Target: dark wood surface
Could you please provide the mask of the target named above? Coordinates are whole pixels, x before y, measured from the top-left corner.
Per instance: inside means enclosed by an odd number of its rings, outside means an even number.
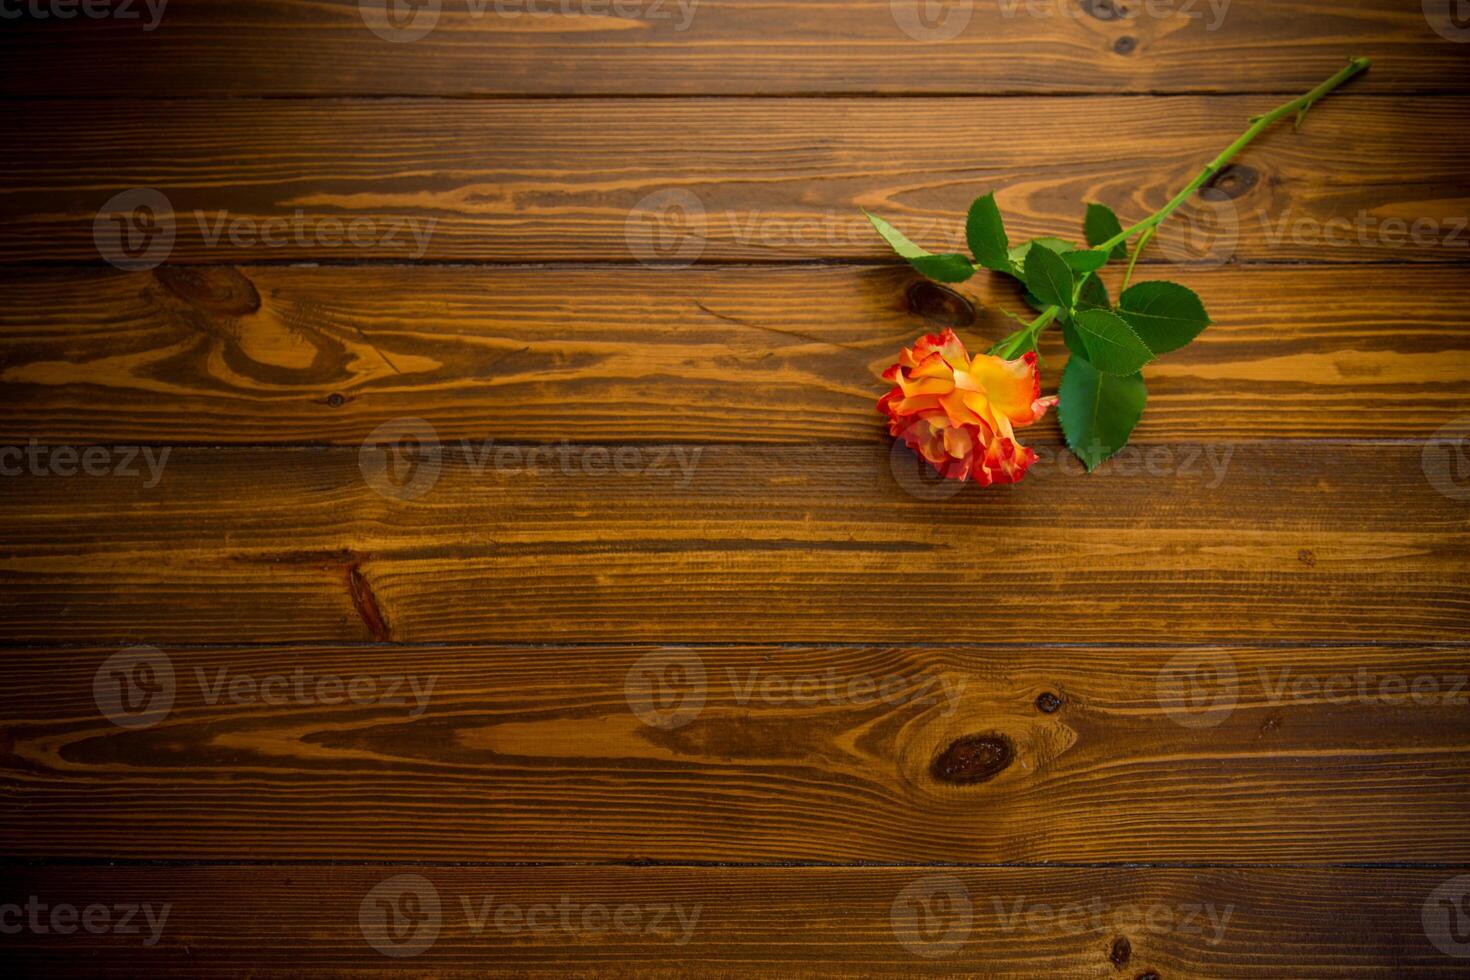
[[[1371,92],[1463,92],[1464,52],[1435,36],[1416,1],[1362,0],[1347,4],[1318,0],[1167,0],[1074,3],[1068,0],[964,0],[925,10],[911,0],[854,0],[837,5],[806,0],[705,0],[623,4],[628,16],[567,17],[562,10],[611,10],[612,1],[586,6],[531,0],[534,17],[508,18],[496,12],[526,9],[521,0],[443,0],[431,32],[412,43],[386,43],[368,30],[356,0],[253,0],[224,4],[207,0],[169,0],[161,27],[151,32],[107,21],[14,25],[15,49],[0,65],[0,93],[29,97],[213,96],[735,95],[1252,92],[1299,93],[1339,68],[1348,52],[1374,58],[1381,70],[1363,86]],[[900,24],[919,29],[927,20],[945,40],[919,44]]]
[[[477,975],[1317,978],[1470,976],[1470,620],[1470,456],[1470,205],[1470,45],[1444,38],[1414,2],[1047,3],[976,0],[959,35],[929,44],[904,34],[905,3],[701,0],[693,15],[535,16],[445,0],[435,30],[410,44],[375,37],[354,0],[170,0],[155,31],[121,17],[0,21],[0,643],[0,958],[19,975]],[[1022,434],[1043,462],[1015,488],[936,487],[890,444],[874,405],[897,348],[946,325],[982,350],[1024,300],[986,274],[944,291],[895,263],[857,209],[878,210],[932,249],[958,246],[967,202],[994,186],[1014,236],[1079,235],[1083,203],[1099,199],[1135,221],[1161,205],[1254,116],[1326,77],[1353,54],[1374,57],[1372,72],[1248,149],[1148,254],[1144,271],[1197,289],[1216,321],[1195,344],[1146,368],[1150,404],[1131,451],[1088,477],[1065,451],[1054,417]],[[109,197],[139,186],[163,192],[179,221],[164,265],[126,272],[103,261],[92,223]],[[374,439],[406,418],[440,445],[386,483]],[[1047,338],[1042,383],[1052,390],[1067,352]],[[361,245],[322,239],[358,221]],[[100,475],[65,475],[100,450]],[[281,246],[251,236],[285,219]]]
[[[1463,804],[1470,708],[1461,647],[1362,646],[1056,647],[1016,644],[919,649],[892,647],[685,647],[676,658],[703,671],[698,715],[669,730],[643,724],[638,689],[628,682],[662,647],[397,646],[167,647],[178,690],[166,722],[136,731],[118,727],[96,714],[90,681],[114,649],[9,650],[3,696],[30,703],[3,756],[17,806],[0,842],[9,855],[37,861],[58,853],[89,859],[365,861],[627,864],[642,861],[734,864],[1351,863],[1372,852],[1380,862],[1454,862],[1470,823]],[[979,731],[1010,743],[1015,761],[981,785],[955,785],[932,768],[956,741]],[[1183,669],[1181,657],[1235,672],[1231,704],[1197,719],[1190,701],[1161,696],[1161,679]],[[387,702],[338,705],[314,694],[319,677],[402,678]],[[231,683],[285,674],[280,706]],[[1396,691],[1393,677],[1435,678],[1434,690]],[[309,697],[294,696],[298,668]],[[1360,673],[1374,701],[1357,697]]]
[[[917,332],[951,326],[975,346],[1010,330],[1003,311],[1024,308],[1016,289],[984,275],[956,288],[963,301],[904,270],[847,266],[654,269],[595,267],[174,267],[132,274],[81,268],[0,271],[0,361],[11,400],[0,420],[0,437],[16,442],[139,441],[211,445],[358,445],[375,427],[398,417],[422,417],[445,440],[606,443],[682,440],[700,443],[874,444],[881,420],[873,407],[878,374]],[[1151,270],[1197,289],[1215,322],[1194,344],[1149,366],[1149,408],[1134,439],[1139,444],[1315,439],[1421,439],[1470,410],[1470,359],[1463,354],[1470,279],[1461,265],[1409,267],[1378,264],[1364,268],[1228,265],[1216,270],[1162,266]],[[1067,361],[1064,345],[1047,335],[1048,379]],[[1060,437],[1050,420],[1037,430],[1042,441]]]
[[[1445,872],[1425,869],[1263,868],[718,868],[354,866],[171,866],[6,868],[7,878],[21,890],[44,887],[60,896],[116,895],[139,907],[136,934],[105,935],[80,954],[62,936],[26,934],[7,951],[14,966],[42,973],[67,958],[81,971],[103,968],[153,975],[299,975],[414,970],[460,976],[507,974],[649,976],[734,975],[988,976],[1031,980],[1037,976],[1278,978],[1284,975],[1336,978],[1457,976],[1437,951],[1407,938],[1419,930],[1421,895],[1433,889]],[[391,895],[428,885],[440,903],[433,943],[414,959],[386,959],[366,944],[360,924],[365,896],[383,885]],[[932,931],[918,918],[926,907],[944,911]],[[150,910],[166,937],[151,947]],[[895,931],[894,905],[909,911]]]
[[[858,208],[880,212],[933,251],[962,246],[964,214],[973,198],[995,187],[1013,238],[1080,233],[1085,201],[1101,201],[1136,222],[1164,204],[1257,116],[1284,101],[1272,96],[1071,97],[854,99],[262,100],[18,102],[0,120],[10,176],[0,200],[0,261],[93,261],[93,215],[118,191],[159,184],[177,216],[172,262],[553,261],[567,262],[891,260]],[[1218,190],[1216,203],[1198,202],[1161,229],[1156,255],[1191,261],[1470,261],[1464,162],[1470,151],[1470,95],[1368,97],[1350,89],[1316,106],[1299,134],[1284,126],[1265,135]],[[685,194],[693,205],[678,229],[651,228],[649,195]],[[692,249],[664,254],[647,244],[652,234],[688,236]],[[337,221],[337,233],[297,235],[295,223],[313,230]],[[1392,217],[1406,226],[1387,235],[1376,230]],[[362,220],[356,244],[346,241],[346,226]],[[1412,222],[1434,222],[1414,236]]]

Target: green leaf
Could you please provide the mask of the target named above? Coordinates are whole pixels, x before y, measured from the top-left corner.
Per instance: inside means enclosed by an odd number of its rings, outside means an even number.
[[[1136,284],[1123,293],[1119,302],[1119,313],[1154,353],[1161,354],[1176,350],[1188,344],[1211,322],[1199,297],[1187,287],[1166,281],[1149,281]]]
[[[1033,245],[1038,244],[1059,254],[1072,251],[1076,246],[1061,239],[1053,237],[1043,237],[1025,242],[1009,250],[1009,257],[1016,270],[1023,270],[1025,260]],[[1016,271],[1015,275],[1020,279],[1020,272]]]
[[[1091,363],[1074,357],[1066,364],[1059,386],[1059,419],[1068,445],[1091,471],[1125,445],[1144,410],[1147,394],[1143,379],[1137,374],[1123,377],[1101,373]]]
[[[1084,222],[1084,234],[1089,245],[1095,247],[1121,234],[1123,230],[1120,220],[1110,208],[1101,204],[1089,203]],[[1112,248],[1110,259],[1122,259],[1127,257],[1127,245],[1125,241]]]
[[[1107,262],[1109,257],[1107,253],[1093,250],[1083,250],[1064,252],[1061,256],[1070,268],[1079,273],[1091,273],[1103,267]]]
[[[1084,280],[1079,294],[1078,303],[1078,309],[1093,308],[1111,309],[1112,305],[1107,288],[1100,278],[1095,274],[1089,276]]]
[[[930,253],[916,245],[882,218],[864,211],[873,226],[898,255],[908,261],[910,265],[922,274],[937,281],[955,283],[965,281],[973,276],[974,268],[966,257],[958,254],[938,254]]]
[[[1070,310],[1072,303],[1073,275],[1065,261],[1048,247],[1030,248],[1026,256],[1023,278],[1031,293],[1046,304]]]
[[[1065,345],[1074,357],[1085,359],[1089,356],[1086,347],[1070,318],[1063,318],[1061,322],[1061,330]]]
[[[966,227],[967,242],[976,263],[985,268],[1014,275],[1015,269],[1009,258],[1009,242],[998,207],[992,193],[976,199],[969,209]]]
[[[1126,376],[1137,373],[1142,366],[1153,359],[1153,353],[1121,317],[1108,310],[1094,308],[1080,311],[1073,316],[1071,321],[1087,351],[1086,358],[1098,369],[1109,374]]]

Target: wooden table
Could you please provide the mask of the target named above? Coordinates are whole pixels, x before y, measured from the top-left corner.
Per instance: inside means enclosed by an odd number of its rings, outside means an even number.
[[[0,26],[0,446],[0,605],[9,665],[0,675],[0,951],[10,970],[41,975],[452,973],[690,976],[1323,977],[1470,976],[1470,523],[1470,177],[1470,30],[1411,0],[1180,1],[620,0],[383,3],[171,0],[158,21],[143,3],[76,9],[43,0]],[[994,187],[1015,236],[1079,235],[1083,203],[1100,200],[1134,221],[1158,207],[1254,116],[1326,78],[1355,54],[1375,59],[1370,73],[1247,150],[1144,259],[1148,273],[1196,288],[1217,321],[1196,344],[1147,368],[1151,402],[1130,451],[1086,477],[1049,420],[1028,435],[1043,462],[1016,488],[933,486],[890,446],[874,404],[898,347],[947,325],[979,349],[1005,333],[1019,294],[985,275],[945,292],[895,262],[858,211],[878,210],[931,249],[957,244],[969,200]],[[1048,338],[1043,383],[1052,391],[1066,351]]]

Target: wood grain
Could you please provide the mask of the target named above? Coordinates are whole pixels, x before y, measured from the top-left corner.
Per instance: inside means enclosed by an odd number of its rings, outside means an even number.
[[[854,0],[837,6],[794,0],[711,0],[620,3],[592,0],[527,4],[445,0],[429,34],[411,43],[393,43],[370,32],[356,0],[319,0],[308,5],[279,0],[171,0],[156,30],[144,30],[151,19],[7,23],[0,65],[0,94],[53,98],[326,95],[701,95],[705,94],[1305,91],[1354,56],[1372,56],[1376,65],[1362,88],[1371,91],[1465,92],[1468,50],[1433,33],[1418,4],[1391,0],[1359,0],[1347,5],[1324,0],[1081,4],[1066,0],[986,0],[948,4],[937,40],[925,43],[918,3]]]
[[[1420,918],[1426,900],[1454,869],[1278,869],[592,868],[212,867],[198,868],[60,867],[40,875],[25,866],[6,869],[5,899],[25,903],[29,889],[43,889],[51,904],[145,905],[163,925],[157,943],[142,910],[137,934],[7,936],[7,959],[24,972],[93,975],[103,963],[131,974],[297,976],[304,972],[358,975],[407,970],[444,975],[770,976],[774,973],[814,976],[1114,977],[1323,978],[1463,976],[1463,964],[1432,946]],[[368,945],[367,934],[393,949],[382,920],[369,910],[366,928],[359,924],[364,905],[377,909],[406,909],[404,950],[428,946],[412,958],[389,958]],[[415,908],[401,899],[408,889],[437,898]],[[622,909],[622,928],[600,917]]]
[[[175,217],[171,260],[231,264],[258,261],[714,261],[893,260],[858,208],[882,213],[931,250],[961,246],[964,214],[973,198],[995,187],[1014,239],[1062,233],[1077,238],[1086,201],[1099,200],[1133,221],[1159,208],[1276,99],[1265,97],[1089,98],[598,100],[514,101],[245,101],[172,103],[165,113],[149,102],[16,102],[0,121],[7,184],[0,191],[0,262],[101,261],[93,223],[114,195],[141,186],[162,191]],[[1316,105],[1299,135],[1286,126],[1267,134],[1239,158],[1215,205],[1199,201],[1163,227],[1154,255],[1213,261],[1465,260],[1470,257],[1470,203],[1462,168],[1470,149],[1470,97],[1364,97],[1345,94]],[[161,203],[154,218],[169,226]]]
[[[0,439],[11,444],[109,441],[222,444],[326,443],[357,446],[374,428],[397,417],[425,418],[443,438],[596,442],[666,439],[768,443],[871,442],[882,370],[923,332],[954,326],[976,351],[1012,329],[1003,311],[1023,308],[1014,287],[985,274],[958,288],[961,299],[900,269],[746,267],[680,270],[577,268],[288,268],[266,266],[121,272],[82,269],[0,272],[0,377],[5,403]],[[1470,340],[1460,311],[1470,307],[1470,281],[1458,267],[1375,267],[1368,270],[1234,267],[1155,271],[1197,289],[1216,322],[1195,344],[1148,367],[1149,407],[1134,444],[1281,438],[1422,438],[1470,411]],[[1058,337],[1045,347],[1044,384],[1051,390],[1067,357]]]
[[[1042,431],[1032,441],[1043,457],[1020,487],[992,489],[922,482],[906,448],[893,452],[875,417],[870,445],[819,447],[491,445],[451,441],[435,455],[427,449],[174,449],[160,467],[113,454],[107,474],[131,464],[133,475],[60,477],[50,461],[0,482],[7,522],[0,540],[0,611],[15,642],[155,640],[160,642],[550,640],[926,642],[940,632],[956,642],[1112,641],[1464,639],[1470,600],[1466,575],[1467,511],[1456,487],[1431,484],[1420,445],[1255,442],[1139,451],[1090,477]]]
[[[1470,839],[1470,700],[1465,647],[1042,648],[1026,642],[948,649],[760,647],[393,647],[175,648],[147,653],[152,683],[115,649],[8,650],[0,692],[4,781],[0,851],[14,857],[81,859],[621,862],[1226,862],[1463,861]],[[966,768],[965,739],[1001,747],[1004,763]]]

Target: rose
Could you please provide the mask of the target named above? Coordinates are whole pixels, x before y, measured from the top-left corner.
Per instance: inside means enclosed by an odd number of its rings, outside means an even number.
[[[902,349],[898,361],[882,375],[897,385],[879,400],[877,409],[889,418],[889,431],[930,463],[942,477],[964,481],[970,478],[982,486],[1019,481],[1038,456],[1015,441],[1014,430],[1037,422],[1058,399],[1040,397],[1040,380],[1034,351],[1014,361],[986,354],[971,358],[955,333],[947,328],[942,334],[924,336],[912,348]]]
[[[1008,312],[1021,326],[989,349],[990,360],[1036,351],[1042,331],[1059,323],[1071,357],[1060,379],[1059,422],[1068,445],[1090,472],[1125,446],[1144,411],[1148,394],[1140,369],[1191,342],[1212,322],[1198,295],[1184,285],[1163,280],[1130,284],[1137,260],[1164,221],[1222,171],[1247,146],[1274,123],[1294,115],[1298,129],[1313,104],[1371,66],[1368,58],[1353,58],[1346,67],[1304,95],[1250,120],[1249,128],[1165,205],[1128,228],[1107,205],[1089,202],[1083,225],[1087,248],[1050,236],[1012,245],[993,191],[973,201],[967,213],[964,238],[970,254],[928,252],[884,219],[864,210],[872,226],[897,254],[921,274],[944,284],[965,282],[983,268],[1018,280],[1037,315],[1032,319]],[[946,355],[931,363],[926,360],[934,350],[947,350],[952,334],[924,338],[890,374],[900,385],[879,406],[892,419],[891,429],[947,477],[988,483],[1017,481],[1036,457],[1010,440],[1009,428],[1047,408],[1038,402],[1028,408],[1014,392],[1005,395],[995,368],[981,360],[967,366]],[[1116,307],[1099,274],[1108,263],[1127,262]],[[960,360],[965,350],[954,341]]]

